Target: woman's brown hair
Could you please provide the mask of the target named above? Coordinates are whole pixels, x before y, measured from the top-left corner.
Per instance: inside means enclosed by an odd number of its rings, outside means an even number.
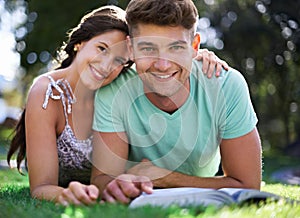
[[[87,41],[96,36],[103,33],[113,30],[120,30],[128,35],[129,33],[127,23],[125,19],[125,11],[115,6],[105,6],[94,10],[83,17],[78,25],[74,28],[69,31],[68,36],[68,40],[59,50],[57,59],[60,65],[57,69],[61,69],[70,66],[74,59],[77,51],[74,50],[74,46],[82,42]],[[21,163],[25,158],[25,165],[27,170],[26,149],[26,136],[25,131],[26,127],[25,123],[26,109],[25,107],[15,128],[13,133],[13,137],[11,141],[9,150],[7,154],[7,161],[10,166],[10,161],[14,153],[18,152],[17,155],[17,168],[21,174]],[[126,68],[130,66],[133,63],[129,61]]]

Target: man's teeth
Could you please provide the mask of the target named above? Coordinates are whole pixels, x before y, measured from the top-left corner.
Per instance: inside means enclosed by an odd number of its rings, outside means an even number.
[[[169,75],[157,75],[155,76],[162,79],[166,79],[171,77],[173,75],[171,74]]]

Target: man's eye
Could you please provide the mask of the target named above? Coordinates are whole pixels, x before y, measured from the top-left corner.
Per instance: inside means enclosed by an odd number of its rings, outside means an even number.
[[[151,47],[145,47],[141,49],[142,51],[147,52],[153,52],[155,49]]]
[[[145,55],[146,56],[156,56],[158,52],[158,49],[157,49],[153,47],[145,47],[141,48],[141,54]]]
[[[169,49],[175,51],[183,50],[186,48],[183,46],[173,46]]]

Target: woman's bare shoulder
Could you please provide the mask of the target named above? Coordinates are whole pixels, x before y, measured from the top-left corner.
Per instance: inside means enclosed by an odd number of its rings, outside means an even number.
[[[48,76],[54,77],[53,76],[53,72],[48,72],[50,73],[46,73],[39,76],[34,79],[32,84],[28,92],[28,94],[27,105],[29,102],[29,104],[33,102],[39,102],[43,101],[46,95],[46,92],[48,88],[49,83],[51,82]]]

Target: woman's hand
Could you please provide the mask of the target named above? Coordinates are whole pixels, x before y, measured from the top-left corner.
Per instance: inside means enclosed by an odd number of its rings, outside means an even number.
[[[62,205],[67,206],[70,204],[79,205],[88,205],[96,203],[99,195],[99,191],[97,187],[94,185],[85,185],[81,183],[77,182],[73,181],[75,182],[70,182],[68,188],[63,189],[63,190],[57,199],[57,203]]]
[[[229,67],[227,63],[216,56],[213,52],[206,49],[199,49],[198,52],[197,56],[195,58],[196,60],[201,61],[203,62],[202,69],[204,74],[206,74],[208,78],[211,78],[215,72],[215,77],[219,77],[223,67],[227,71]]]

